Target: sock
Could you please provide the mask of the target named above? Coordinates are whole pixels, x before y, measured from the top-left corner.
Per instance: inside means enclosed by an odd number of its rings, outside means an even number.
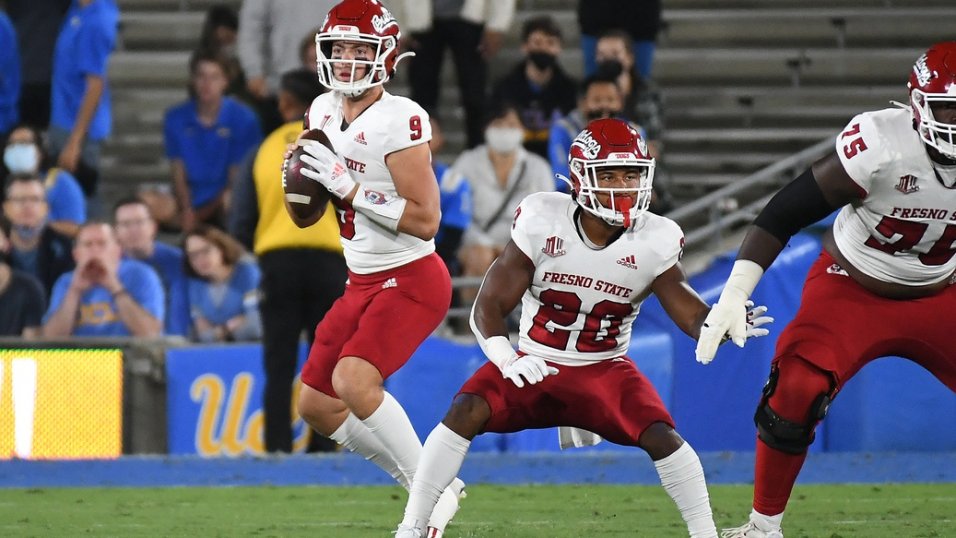
[[[769,515],[783,514],[791,494],[793,486],[806,458],[806,452],[796,455],[787,453],[771,448],[758,438],[756,445],[756,455],[753,508],[757,513]]]
[[[670,455],[654,463],[664,488],[674,501],[687,525],[691,538],[717,538],[717,532],[713,517],[703,471],[700,461],[696,453],[686,441],[680,448]]]
[[[400,403],[386,391],[383,391],[384,397],[380,406],[367,418],[362,422],[387,450],[395,464],[405,477],[406,482],[410,485],[415,474],[422,447],[421,443],[412,425]]]
[[[440,422],[429,435],[422,449],[420,466],[412,485],[402,524],[423,528],[443,491],[455,480],[470,445],[470,441],[460,436]]]
[[[766,532],[780,530],[782,522],[783,513],[771,516],[760,513],[753,509],[750,515],[750,521],[756,524],[757,528]]]
[[[346,419],[340,427],[330,435],[330,438],[348,449],[361,455],[378,466],[398,481],[406,490],[410,488],[410,483],[400,469],[385,447],[354,414],[349,413]]]

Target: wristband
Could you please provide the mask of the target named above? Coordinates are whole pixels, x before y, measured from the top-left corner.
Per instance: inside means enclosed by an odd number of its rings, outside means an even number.
[[[729,299],[733,297],[741,302],[745,301],[749,299],[761,277],[764,271],[762,267],[754,261],[746,259],[738,259],[734,264],[731,272],[728,278],[720,298],[721,300],[725,299],[725,295]]]
[[[398,224],[407,204],[407,200],[399,196],[393,196],[382,192],[366,189],[363,185],[359,184],[351,204],[354,209],[363,213],[375,222],[392,231],[397,232]]]

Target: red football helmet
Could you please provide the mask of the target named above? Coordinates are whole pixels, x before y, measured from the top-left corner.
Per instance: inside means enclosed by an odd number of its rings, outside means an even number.
[[[917,60],[910,75],[908,86],[910,93],[911,110],[919,133],[925,143],[935,148],[950,159],[956,159],[956,125],[940,122],[934,118],[931,104],[941,102],[956,102],[956,41],[935,44]]]
[[[399,61],[404,57],[413,53],[397,54],[401,35],[398,23],[388,10],[377,0],[344,0],[330,10],[320,32],[316,34],[317,69],[320,80],[328,89],[338,91],[354,97],[374,86],[383,84],[392,76]],[[333,57],[333,44],[341,41],[364,43],[370,45],[374,53],[371,59],[342,59]],[[337,80],[333,72],[333,65],[350,65],[351,71],[350,81]],[[356,80],[356,71],[360,66],[365,68],[365,75]]]
[[[628,226],[646,211],[651,201],[655,161],[650,156],[645,142],[636,129],[623,120],[611,118],[592,120],[572,142],[569,152],[570,179],[562,178],[570,183],[573,197],[584,210],[599,217],[611,225]],[[630,168],[637,176],[637,186],[615,186],[600,177],[601,168]],[[598,200],[598,194],[608,194],[606,205]]]

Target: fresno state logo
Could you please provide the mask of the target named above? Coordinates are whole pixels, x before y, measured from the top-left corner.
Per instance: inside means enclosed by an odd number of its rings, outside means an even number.
[[[574,140],[573,145],[579,147],[586,158],[590,160],[596,158],[601,148],[599,143],[592,138],[590,131],[585,131]]]
[[[916,62],[914,66],[914,73],[920,86],[926,86],[934,76],[933,72],[928,68],[926,61],[926,54],[923,54]]]
[[[396,24],[396,20],[388,10],[383,5],[381,8],[381,14],[372,15],[371,24],[377,33],[383,33],[385,29],[392,24]]]

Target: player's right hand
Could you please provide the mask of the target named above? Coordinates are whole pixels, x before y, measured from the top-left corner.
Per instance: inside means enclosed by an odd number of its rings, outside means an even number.
[[[506,379],[510,379],[518,388],[523,388],[526,384],[533,385],[543,380],[546,376],[558,374],[558,369],[546,363],[544,359],[531,355],[517,357],[502,368],[502,374]]]
[[[747,313],[746,298],[734,297],[726,297],[722,295],[718,303],[713,305],[702,326],[696,349],[696,361],[706,365],[712,361],[719,345],[723,342],[726,334],[738,347],[743,347],[747,337]]]

